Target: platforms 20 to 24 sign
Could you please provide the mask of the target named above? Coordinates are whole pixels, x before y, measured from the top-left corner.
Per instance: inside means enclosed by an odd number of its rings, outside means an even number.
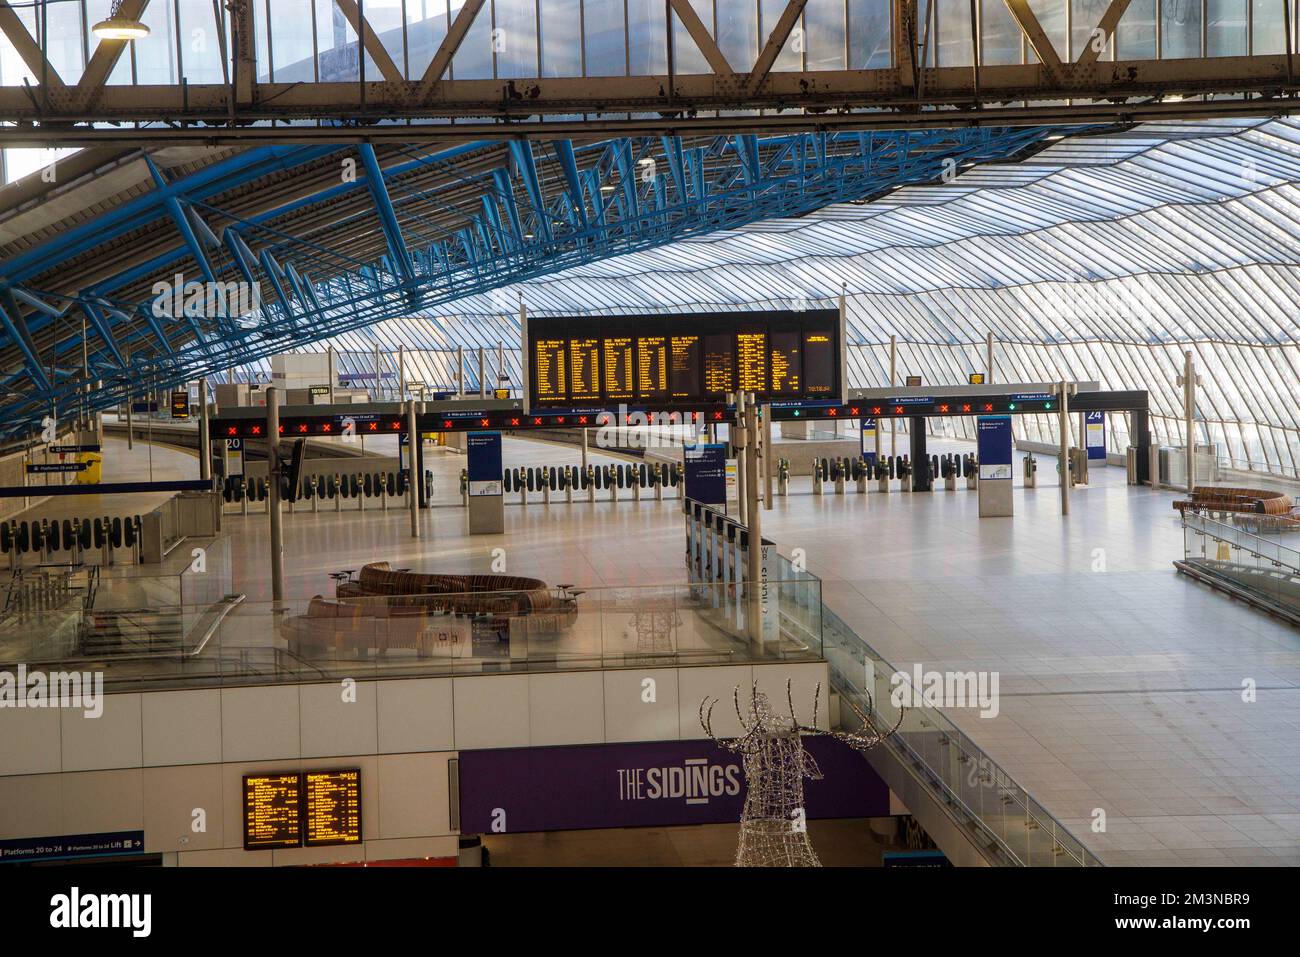
[[[244,776],[245,850],[361,843],[360,770],[354,768]]]

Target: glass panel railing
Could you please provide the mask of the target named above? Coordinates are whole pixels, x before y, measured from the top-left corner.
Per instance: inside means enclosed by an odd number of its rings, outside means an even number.
[[[1259,534],[1188,511],[1183,514],[1183,559],[1177,565],[1181,571],[1224,585],[1245,598],[1258,600],[1263,606],[1287,616],[1300,619],[1300,551],[1278,541],[1281,533]]]
[[[114,579],[112,591],[101,589],[91,608],[81,598],[57,609],[33,608],[7,634],[0,625],[0,670],[19,665],[104,670],[108,691],[212,685],[425,676],[495,672],[573,670],[821,659],[822,653],[819,582],[769,582],[781,628],[757,641],[751,637],[748,603],[737,598],[734,585],[687,584],[584,589],[572,587],[391,596],[354,596],[251,603],[236,595],[201,603],[158,600],[178,579],[140,579],[127,584]]]
[[[950,810],[978,837],[983,845],[1007,864],[1030,866],[1099,866],[1101,861],[936,707],[905,707],[898,733],[886,741],[899,759],[941,796]],[[877,653],[836,614],[823,606],[821,613],[825,652],[833,687],[861,711],[870,715],[878,727],[892,727],[899,722],[902,702],[894,698],[896,669]]]

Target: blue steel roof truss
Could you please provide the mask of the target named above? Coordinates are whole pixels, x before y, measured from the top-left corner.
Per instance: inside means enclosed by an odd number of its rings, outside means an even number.
[[[408,159],[383,170],[372,147],[257,148],[170,182],[154,169],[155,189],[90,223],[0,265],[0,345],[17,345],[25,367],[7,378],[9,394],[0,398],[0,435],[22,434],[51,409],[81,401],[80,356],[73,370],[50,377],[32,345],[32,333],[55,318],[39,308],[25,313],[15,292],[40,295],[22,284],[56,261],[83,253],[145,221],[170,218],[178,231],[175,253],[100,282],[66,303],[59,315],[77,306],[88,318],[93,376],[105,382],[88,400],[93,408],[108,408],[146,389],[164,389],[391,318],[434,309],[461,298],[590,262],[756,221],[798,216],[832,204],[865,198],[897,185],[938,179],[948,158],[962,163],[1011,157],[1059,130],[1026,128],[719,137],[706,145],[684,145],[676,136],[623,139],[588,144],[511,142],[506,161],[482,176],[460,173],[455,159],[466,147],[427,157],[399,147]],[[354,149],[359,151],[366,178],[350,187],[369,190],[386,249],[377,262],[364,263],[269,224],[281,210],[246,221],[213,204],[212,197],[267,174]],[[111,299],[112,290],[188,261],[208,283],[230,278],[254,285],[259,267],[275,293],[250,316],[157,315],[152,301],[132,303]],[[403,181],[403,174],[430,165],[481,191],[460,228],[439,230],[416,213],[415,200],[440,201]],[[199,211],[207,211],[229,221],[218,242]],[[79,338],[60,341],[57,352],[80,350]],[[346,184],[321,192],[331,198],[350,189]],[[547,178],[539,171],[539,155],[550,164]],[[163,323],[184,324],[169,336]]]

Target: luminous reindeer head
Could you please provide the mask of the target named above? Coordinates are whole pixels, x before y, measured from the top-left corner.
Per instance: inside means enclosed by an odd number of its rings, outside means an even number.
[[[816,726],[821,687],[820,681],[815,688],[811,726],[799,722],[792,700],[792,679],[787,679],[787,699],[790,717],[778,716],[772,711],[767,696],[758,690],[756,681],[752,683],[747,719],[741,708],[739,686],[734,689],[733,701],[742,732],[741,736],[731,739],[721,739],[711,729],[711,716],[718,699],[702,699],[699,711],[701,725],[706,734],[720,747],[733,752],[746,752],[765,737],[777,735],[826,735],[841,741],[856,750],[865,751],[875,747],[898,731],[906,710],[900,707],[897,721],[890,729],[880,731],[870,716],[875,707],[870,691],[864,691],[867,697],[867,709],[866,714],[847,698],[842,699],[856,715],[861,723],[859,730],[852,732],[824,731]]]

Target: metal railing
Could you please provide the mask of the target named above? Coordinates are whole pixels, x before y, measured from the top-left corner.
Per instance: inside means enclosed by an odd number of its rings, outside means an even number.
[[[1300,624],[1300,552],[1269,537],[1186,510],[1183,514],[1183,557],[1174,563],[1180,572],[1218,588],[1296,624]]]

